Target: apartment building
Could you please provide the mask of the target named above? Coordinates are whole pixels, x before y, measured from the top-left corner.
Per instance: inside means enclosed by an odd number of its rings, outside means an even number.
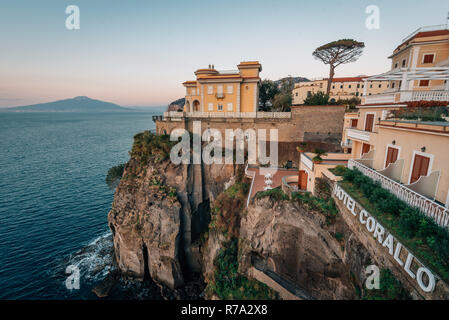
[[[446,113],[449,106],[449,29],[445,26],[422,27],[402,41],[390,57],[392,64],[391,70],[383,74],[364,79],[365,83],[376,80],[388,80],[391,86],[386,92],[364,97],[354,117],[354,113],[345,116],[342,145],[350,146],[345,150],[352,153],[347,167],[356,168],[366,175],[381,183],[383,187],[395,194],[401,199],[418,208],[442,226],[449,227],[449,153],[449,123],[441,117],[437,120],[425,120],[422,113],[438,109],[431,104],[440,106]],[[415,117],[402,117],[401,114],[416,112]],[[410,104],[415,104],[415,108],[410,108]]]
[[[352,77],[334,78],[331,85],[330,94],[330,101],[334,101],[355,98],[353,97],[360,98],[365,94],[369,95],[381,93],[388,89],[390,85],[388,81],[369,81],[366,85],[364,81],[368,76],[359,76],[357,77]],[[322,79],[309,82],[302,82],[295,84],[292,94],[293,96],[293,104],[298,105],[303,104],[305,99],[310,96],[319,92],[326,92],[327,86],[327,79]],[[366,91],[365,90],[365,85],[367,86]]]

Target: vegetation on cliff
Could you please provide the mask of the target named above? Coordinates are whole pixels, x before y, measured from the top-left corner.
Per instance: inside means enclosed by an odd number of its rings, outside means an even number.
[[[214,265],[215,269],[213,279],[210,279],[206,288],[206,294],[210,297],[215,295],[224,300],[235,299],[251,300],[258,299],[264,300],[277,298],[277,294],[266,285],[256,280],[247,278],[247,277],[238,273],[239,263],[239,235],[241,215],[244,211],[245,200],[249,189],[249,184],[240,178],[236,183],[219,195],[213,204],[211,222],[209,226],[209,232],[214,231],[224,235],[226,239],[214,261]]]
[[[382,268],[380,272],[379,284],[380,288],[371,290],[364,290],[363,294],[361,298],[363,300],[411,300],[411,298],[400,282],[394,276],[389,269]]]
[[[123,175],[125,164],[120,164],[118,165],[110,168],[108,171],[106,178],[106,183],[109,187],[111,189],[115,189],[118,185]]]
[[[150,160],[155,163],[168,159],[170,156],[170,151],[173,146],[178,142],[174,141],[170,141],[170,135],[158,135],[154,134],[149,131],[145,131],[140,133],[139,133],[134,136],[134,143],[132,149],[130,153],[131,158],[135,159],[142,165],[146,164]]]
[[[360,171],[347,169],[343,176],[342,187],[367,210],[374,216],[399,239],[406,245],[414,251],[418,258],[430,266],[443,277],[447,283],[449,280],[449,234],[447,230],[439,226],[431,219],[424,215],[416,208],[412,207],[382,187],[379,183],[364,175]]]

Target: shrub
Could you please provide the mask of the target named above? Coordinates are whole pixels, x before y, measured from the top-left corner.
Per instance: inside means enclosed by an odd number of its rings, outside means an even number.
[[[221,300],[265,300],[276,299],[277,295],[274,291],[264,284],[256,280],[248,278],[242,275],[238,274],[238,269],[239,265],[238,260],[238,238],[232,238],[231,240],[225,243],[214,261],[215,271],[213,280],[208,285],[206,291],[216,294]]]
[[[334,175],[338,176],[342,176],[346,173],[347,169],[345,166],[341,165],[338,165],[334,168],[329,169]]]
[[[145,131],[135,135],[134,138],[134,143],[131,151],[130,156],[135,159],[142,164],[145,164],[148,160],[152,159],[155,163],[169,158],[171,148],[178,142],[174,141],[170,141],[170,135],[158,135],[154,134],[149,131]]]
[[[289,199],[288,195],[283,192],[280,186],[272,189],[260,192],[257,193],[256,196],[257,199],[268,197],[272,200],[277,201],[287,200]]]
[[[119,164],[119,165],[112,167],[108,170],[106,178],[106,182],[110,189],[115,189],[120,181],[124,171],[125,165],[126,164]]]

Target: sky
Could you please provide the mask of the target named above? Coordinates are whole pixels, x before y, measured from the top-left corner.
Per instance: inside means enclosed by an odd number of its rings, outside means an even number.
[[[165,0],[161,1],[141,0],[118,1],[114,0],[0,0],[0,107],[25,105],[81,96],[112,102],[125,106],[162,106],[186,94],[181,82],[195,79],[194,70],[213,64],[217,70],[233,70],[240,61],[258,60],[262,65],[261,78],[275,80],[290,75],[310,78],[327,77],[328,66],[313,58],[312,53],[320,45],[343,38],[351,38],[365,43],[364,53],[357,62],[341,66],[336,69],[336,76],[374,75],[388,71],[391,65],[388,57],[403,38],[421,26],[445,24],[449,6],[448,0],[367,0],[326,0],[316,1],[294,0]],[[80,12],[80,30],[66,29],[66,8],[70,5],[78,5]],[[368,5],[377,5],[380,11],[379,29],[369,29],[364,25],[368,15],[365,11]]]

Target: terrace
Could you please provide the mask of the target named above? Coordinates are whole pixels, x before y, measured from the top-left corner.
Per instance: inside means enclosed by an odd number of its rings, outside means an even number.
[[[163,116],[163,120],[166,121],[174,120],[174,121],[187,118],[250,118],[269,119],[273,118],[278,119],[291,119],[291,112],[176,112],[170,111],[172,112],[164,112]]]

